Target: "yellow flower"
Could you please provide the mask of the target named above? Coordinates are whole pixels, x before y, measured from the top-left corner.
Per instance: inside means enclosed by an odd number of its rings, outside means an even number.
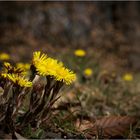
[[[35,67],[37,67],[35,66],[39,64],[37,63],[44,64],[45,60],[46,62],[47,56],[47,55],[43,53],[42,55],[40,51],[37,51],[33,53],[33,58],[32,62]]]
[[[48,55],[42,54],[42,56],[40,52],[35,52],[33,56],[33,65],[35,66],[37,73],[38,74],[43,76],[47,76],[49,75],[55,78],[55,80],[60,81],[62,81],[66,83],[67,84],[69,84],[76,79],[76,75],[71,71],[67,69],[64,67],[62,62],[60,62],[57,60],[49,57],[48,59],[47,56]]]
[[[49,75],[54,77],[57,81],[63,81],[67,84],[73,83],[71,82],[74,81],[76,78],[75,74],[71,71],[63,67],[63,63],[59,62],[56,60],[51,58],[47,58],[46,62],[42,65],[38,63],[37,67],[37,71],[40,75],[45,76]]]
[[[46,75],[46,67],[47,55],[43,53],[42,55],[40,51],[37,51],[33,53],[32,65],[34,66],[35,70],[35,72],[36,70],[38,74],[44,76]]]
[[[74,54],[77,56],[82,57],[86,55],[86,52],[84,50],[80,49],[76,50],[75,50]]]
[[[20,76],[16,74],[8,74],[8,76],[7,76],[10,81],[11,81],[15,84],[20,86],[21,87],[31,87],[32,86],[32,82],[28,81],[28,79],[25,79],[25,77]]]
[[[72,83],[72,82],[76,80],[76,74],[73,73],[73,71],[71,71],[68,69],[64,67],[59,67],[56,72],[56,77],[54,78],[58,81],[62,81],[68,85]]]
[[[25,63],[24,66],[25,69],[28,70],[29,70],[31,65],[29,63]]]
[[[15,67],[14,67],[9,63],[8,62],[4,62],[4,66],[5,70],[4,68],[4,73],[7,73],[12,74],[12,73],[16,74],[20,74],[25,75],[25,70],[21,68]]]
[[[0,76],[5,79],[6,78],[8,77],[8,74],[6,73],[0,73]]]
[[[19,68],[26,70],[29,70],[30,68],[30,64],[28,63],[24,63],[20,62],[16,64],[16,67]]]
[[[56,75],[56,71],[57,67],[62,66],[60,65],[64,65],[63,64],[54,59],[50,58],[47,58],[46,61],[45,61],[42,63],[40,63],[36,64],[36,69],[39,75],[45,76],[50,75],[51,76],[55,76]]]
[[[132,81],[133,79],[133,75],[131,73],[127,73],[123,75],[122,79],[125,81]]]
[[[10,56],[6,53],[1,53],[0,56],[0,60],[9,60],[10,58]]]
[[[87,68],[84,70],[84,74],[87,76],[91,76],[93,73],[92,69],[91,68]]]
[[[14,83],[16,83],[17,79],[17,75],[15,74],[7,74],[7,78],[10,80]]]
[[[8,62],[4,62],[4,67],[7,69],[12,69],[12,67],[10,63]]]

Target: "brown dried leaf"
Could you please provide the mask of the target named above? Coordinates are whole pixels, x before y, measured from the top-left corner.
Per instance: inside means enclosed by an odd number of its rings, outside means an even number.
[[[75,124],[75,127],[78,129],[76,130],[83,131],[87,129],[89,129],[93,127],[93,123],[90,122],[92,121],[86,120],[82,120],[82,121],[79,119],[78,118]]]
[[[86,136],[90,137],[93,136],[97,136],[102,138],[106,138],[121,137],[121,136],[123,137],[125,133],[129,130],[130,126],[134,126],[132,125],[136,124],[137,120],[135,117],[125,116],[111,116],[107,117],[104,117],[98,120],[97,119],[93,126],[88,132],[87,130]]]

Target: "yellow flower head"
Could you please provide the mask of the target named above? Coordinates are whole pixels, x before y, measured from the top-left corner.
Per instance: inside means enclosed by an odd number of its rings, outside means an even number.
[[[33,64],[35,67],[38,74],[44,76],[49,76],[47,75],[54,77],[54,79],[58,81],[62,81],[66,83],[67,84],[69,84],[76,79],[76,75],[71,71],[67,69],[64,67],[62,62],[59,62],[58,60],[48,57],[47,59],[47,55],[43,54],[42,53],[42,56],[40,52],[35,52],[33,56]]]
[[[4,73],[12,74],[12,73],[16,74],[20,74],[24,75],[25,73],[26,72],[22,69],[17,67],[13,67],[10,63],[6,62],[4,62],[4,66],[5,70],[4,68]]]
[[[4,78],[5,80],[8,76],[8,74],[7,73],[0,73],[0,77]]]
[[[30,68],[30,64],[28,63],[24,63],[20,62],[16,64],[16,67],[19,68],[26,70],[29,70]]]
[[[80,49],[76,50],[75,50],[74,54],[77,56],[82,57],[86,55],[86,52],[84,50]]]
[[[56,72],[55,79],[58,81],[62,81],[68,85],[72,83],[72,82],[76,80],[76,74],[73,73],[73,71],[71,71],[68,69],[64,67],[58,67],[58,68]]]
[[[51,58],[47,58],[46,63],[45,63],[42,65],[38,63],[37,68],[38,75],[39,74],[43,76],[45,76],[49,75],[53,77],[58,81],[63,81],[67,84],[73,83],[71,82],[74,81],[76,78],[75,74],[71,71],[63,67],[63,63],[59,62],[56,60]]]
[[[58,68],[59,67],[63,65],[63,64],[54,59],[50,58],[47,58],[46,61],[45,61],[42,63],[40,63],[36,64],[36,69],[39,75],[45,76],[50,75],[51,76],[55,76],[56,75],[56,71]]]
[[[43,53],[42,55],[40,51],[37,51],[33,53],[33,58],[32,62],[35,67],[37,67],[35,66],[39,64],[37,63],[44,64],[47,58],[47,55]]]
[[[20,76],[16,74],[8,74],[8,76],[7,76],[9,80],[13,82],[15,84],[20,86],[21,87],[31,87],[32,86],[32,82],[31,82],[26,79],[25,78],[25,77]]]
[[[4,62],[4,67],[7,69],[12,69],[12,67],[10,63],[8,62]]]
[[[131,73],[127,73],[123,75],[122,79],[125,81],[133,81],[133,75]]]
[[[6,53],[1,53],[0,56],[0,60],[4,60],[3,61],[11,59],[10,58],[10,56]]]
[[[87,76],[91,76],[93,73],[92,69],[91,68],[87,68],[84,70],[84,74]]]

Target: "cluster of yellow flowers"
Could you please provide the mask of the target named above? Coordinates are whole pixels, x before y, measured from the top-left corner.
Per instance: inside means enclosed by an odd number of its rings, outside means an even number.
[[[55,78],[55,80],[60,81],[62,81],[66,83],[66,84],[70,84],[71,83],[76,79],[76,75],[71,71],[68,69],[64,67],[63,63],[58,61],[55,59],[48,57],[46,56],[48,55],[43,54],[42,55],[40,51],[36,51],[38,52],[34,52],[33,56],[33,60],[32,63],[35,68],[36,68],[37,74],[44,76],[48,76],[49,75]]]
[[[67,85],[72,83],[76,78],[76,75],[70,70],[65,67],[64,67],[63,63],[58,61],[58,60],[48,57],[47,56],[46,54],[42,53],[42,55],[40,51],[38,51],[33,53],[32,65],[34,66],[36,73],[37,74],[41,76],[49,76],[53,77],[56,81],[62,81],[67,84]],[[32,82],[28,81],[25,77],[27,73],[26,74],[26,70],[30,69],[30,64],[26,63],[26,64],[21,63],[17,63],[16,67],[12,66],[10,63],[6,62],[4,62],[4,69],[1,73],[0,75],[1,77],[9,80],[15,84],[20,86],[23,87],[30,87],[32,86]]]
[[[24,76],[25,73],[24,70],[17,67],[13,67],[10,63],[6,62],[4,62],[4,69],[2,73],[0,75],[2,77],[6,79],[7,79],[15,84],[20,86],[21,87],[31,87],[32,86],[32,82],[28,81]]]

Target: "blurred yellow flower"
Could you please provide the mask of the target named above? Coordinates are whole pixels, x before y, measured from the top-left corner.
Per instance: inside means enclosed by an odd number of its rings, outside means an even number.
[[[91,68],[87,68],[84,70],[84,74],[87,76],[91,76],[93,73],[92,69]]]
[[[10,69],[12,69],[12,67],[10,63],[8,62],[4,62],[4,67],[9,70]]]
[[[0,56],[0,60],[9,60],[10,58],[10,56],[6,53],[1,53]]]
[[[11,81],[15,84],[20,86],[21,87],[31,87],[32,86],[32,82],[28,81],[28,79],[25,79],[25,77],[20,76],[16,74],[8,74],[8,76],[7,76],[10,81]]]
[[[123,75],[122,79],[125,81],[132,81],[133,79],[133,75],[131,73],[127,73]]]
[[[0,77],[4,78],[5,80],[8,76],[8,74],[7,73],[0,73]]]
[[[74,54],[77,56],[82,57],[86,55],[86,52],[84,50],[80,49],[76,50],[75,49]]]
[[[16,64],[16,67],[19,68],[26,70],[29,70],[30,68],[30,64],[28,63],[24,63],[20,62]]]

